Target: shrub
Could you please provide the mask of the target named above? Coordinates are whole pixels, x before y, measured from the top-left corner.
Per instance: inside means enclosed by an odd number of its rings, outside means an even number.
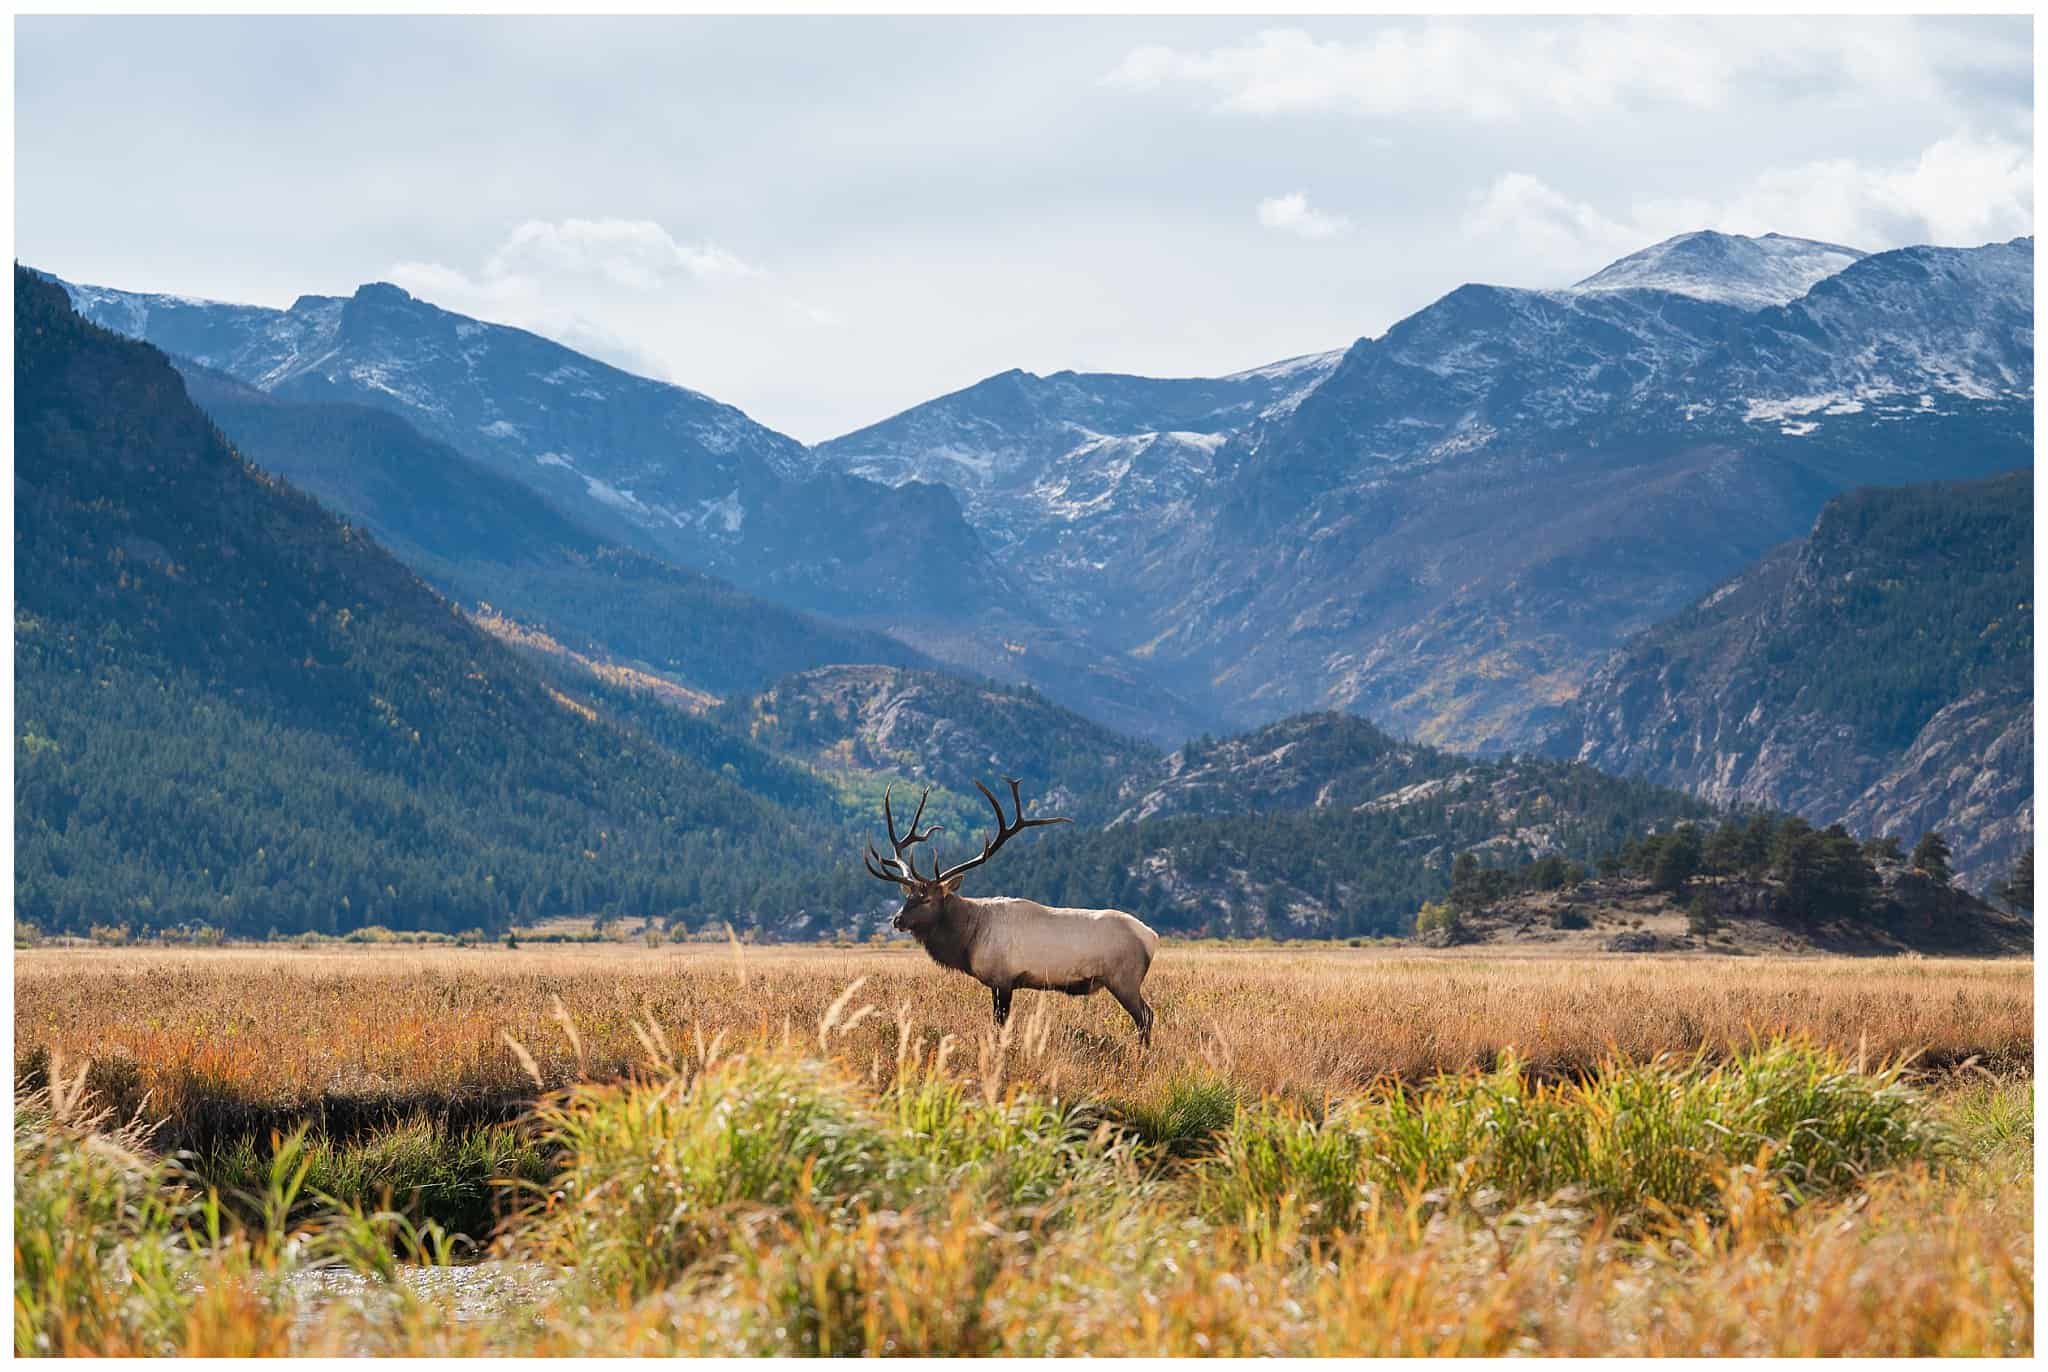
[[[1717,904],[1712,895],[1705,891],[1697,892],[1688,904],[1688,932],[1694,936],[1707,937],[1718,931],[1721,925],[1717,910]]]
[[[1441,930],[1447,933],[1454,932],[1461,927],[1461,918],[1458,909],[1448,902],[1425,902],[1416,917],[1416,933],[1423,934]]]

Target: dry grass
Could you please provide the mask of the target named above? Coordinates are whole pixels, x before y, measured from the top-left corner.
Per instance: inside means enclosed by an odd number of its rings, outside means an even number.
[[[559,1084],[535,1120],[559,1171],[496,1243],[503,1257],[560,1271],[499,1317],[466,1320],[391,1283],[388,1223],[344,1211],[306,1216],[273,1196],[265,1225],[218,1240],[166,1229],[146,1204],[107,1209],[106,1149],[45,1125],[17,1131],[17,1233],[41,1237],[39,1277],[16,1287],[17,1348],[57,1351],[643,1354],[2024,1354],[2032,1352],[2031,965],[2011,962],[1710,959],[1511,960],[1338,951],[1170,949],[1150,985],[1164,1022],[1148,1053],[1110,1002],[1030,996],[998,1042],[980,989],[907,953],[870,950],[594,947],[540,950],[41,950],[17,958],[17,1051],[56,1053],[111,1094],[154,1092],[150,1113],[231,1126],[257,1104],[333,1123],[340,1103],[520,1101]],[[291,1319],[294,1252],[338,1254],[369,1283],[341,1304]],[[1876,1064],[1906,1053],[1952,1065],[1973,1057],[2002,1070],[1930,1076],[1931,1097]],[[1442,1070],[1463,1074],[1416,1091],[1366,1089],[1389,1074],[1417,1083]],[[1607,1061],[1590,1081],[1544,1088],[1519,1075],[1571,1076]],[[152,1164],[117,1167],[138,1201]],[[1787,1032],[1823,1048],[1754,1047]],[[103,1274],[125,1271],[135,1294],[121,1301]]]
[[[655,949],[570,945],[538,949],[35,949],[16,954],[17,1073],[52,1051],[71,1063],[93,1060],[96,1088],[118,1112],[150,1099],[151,1113],[199,1128],[267,1128],[317,1108],[335,1129],[422,1107],[488,1112],[535,1095],[507,1035],[529,1050],[547,1086],[621,1073],[643,1056],[633,1022],[650,1020],[674,1035],[812,1035],[823,1012],[854,977],[880,1010],[833,1045],[887,1082],[896,1062],[895,1012],[906,1005],[926,1047],[950,1033],[971,1046],[990,1037],[987,992],[910,950],[684,946]],[[1874,1060],[1910,1054],[1935,1067],[1971,1059],[2007,1075],[2032,1070],[2031,962],[2011,961],[1720,958],[1563,960],[1430,956],[1369,950],[1221,950],[1169,946],[1147,985],[1162,1021],[1153,1050],[1141,1053],[1123,1013],[1106,997],[1018,996],[1018,1016],[1043,1031],[1048,1051],[1009,1063],[1014,1080],[1080,1097],[1149,1101],[1192,1074],[1221,1075],[1245,1093],[1321,1101],[1389,1075],[1414,1082],[1437,1072],[1489,1067],[1509,1047],[1538,1076],[1581,1071],[1610,1053],[1637,1062],[1664,1051],[1724,1053],[1771,1034],[1796,1033]],[[558,999],[579,1030],[572,1045],[554,1008]]]

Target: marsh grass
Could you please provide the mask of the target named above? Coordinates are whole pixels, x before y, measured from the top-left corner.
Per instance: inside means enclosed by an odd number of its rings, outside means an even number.
[[[1948,1111],[1902,1083],[1896,1063],[1869,1070],[1803,1043],[1765,1042],[1729,1064],[1682,1059],[1616,1067],[1572,1086],[1528,1081],[1510,1063],[1312,1112],[1289,1100],[1246,1101],[1192,1166],[1115,1128],[1051,1130],[1063,1206],[1015,1204],[956,1170],[983,1130],[1002,1131],[1030,1101],[1014,1089],[992,1105],[980,1091],[939,1092],[926,1063],[878,1090],[842,1064],[818,1063],[763,1042],[701,1067],[685,1082],[650,1080],[571,1093],[586,1111],[631,1110],[650,1093],[715,1118],[721,1101],[809,1093],[832,1101],[799,1113],[836,1122],[814,1141],[829,1151],[855,1115],[868,1173],[791,1166],[725,1170],[725,1223],[639,1283],[573,1288],[574,1312],[542,1312],[524,1335],[396,1336],[385,1351],[785,1355],[1150,1355],[1639,1353],[2014,1354],[2032,1350],[2030,1186],[2006,1165],[2012,1137],[1977,1156],[1946,1146]],[[593,1204],[551,1259],[590,1266],[638,1227]],[[1956,1168],[1987,1168],[1979,1188],[1957,1186]],[[1699,1125],[1718,1109],[1740,1124],[1721,1131]],[[1221,1205],[1213,1188],[1252,1182]]]

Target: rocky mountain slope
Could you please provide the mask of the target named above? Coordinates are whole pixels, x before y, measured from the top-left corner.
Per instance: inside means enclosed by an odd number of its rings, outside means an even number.
[[[746,701],[728,701],[711,718],[778,755],[818,769],[839,787],[852,828],[879,840],[881,792],[894,779],[902,824],[924,785],[933,787],[926,819],[944,825],[938,851],[947,861],[972,852],[991,818],[972,781],[1018,775],[1030,813],[1067,815],[1076,822],[1010,848],[979,890],[1013,890],[1056,902],[1117,905],[1176,932],[1330,936],[1407,932],[1421,903],[1445,893],[1454,856],[1469,851],[1498,866],[1552,855],[1589,861],[1653,830],[1712,816],[1711,806],[1674,790],[1544,758],[1477,760],[1394,740],[1361,719],[1334,713],[1285,720],[1246,736],[1199,740],[1168,756],[1111,733],[1033,694],[922,672],[850,666],[801,673]],[[892,913],[886,889],[877,889],[869,915]]]
[[[1055,902],[1118,905],[1166,932],[1244,935],[1342,937],[1409,933],[1422,903],[1444,896],[1457,855],[1468,852],[1496,867],[1549,857],[1589,862],[1644,833],[1711,816],[1709,805],[1669,788],[1606,776],[1595,769],[1532,758],[1485,761],[1360,735],[1342,715],[1281,722],[1248,738],[1226,740],[1165,759],[1149,784],[1123,788],[1123,811],[1099,830],[1056,833],[1004,858],[1003,885]],[[1318,783],[1289,765],[1297,758],[1317,757]]]
[[[467,610],[543,625],[571,651],[717,696],[758,689],[781,675],[828,663],[867,662],[929,666],[929,659],[886,635],[847,628],[744,592],[728,582],[633,550],[586,528],[537,491],[423,435],[403,416],[354,402],[293,400],[259,390],[186,360],[178,362],[189,393],[249,461],[286,479],[362,528]]]
[[[895,492],[837,473],[808,474],[802,445],[693,390],[631,375],[528,332],[448,312],[385,283],[366,284],[349,297],[303,296],[285,311],[65,284],[83,316],[284,399],[355,402],[398,413],[429,436],[543,493],[580,522],[632,547],[721,575],[805,609],[854,609],[888,564],[876,551],[913,542],[948,560],[954,573],[929,593],[937,607],[969,611],[1004,586],[945,490],[916,484]]]
[[[367,284],[349,297],[304,297],[284,311],[62,283],[84,316],[284,402],[359,405],[384,411],[495,473],[521,483],[610,544],[718,577],[784,606],[831,616],[899,638],[923,654],[998,680],[1027,682],[1126,730],[1174,740],[1212,721],[1212,714],[1154,680],[1146,666],[1100,646],[1088,625],[1059,621],[1021,579],[999,566],[947,487],[915,480],[888,487],[813,461],[799,444],[692,390],[631,375],[536,335],[445,311],[388,284]],[[526,557],[515,524],[478,557],[513,567]],[[642,649],[615,645],[627,657],[646,657]]]
[[[1003,514],[1009,569],[1047,594],[1051,609],[1085,623],[1166,682],[1244,725],[1316,708],[1344,707],[1428,742],[1483,751],[1532,746],[1552,727],[1599,657],[1807,526],[1827,497],[1856,483],[1980,475],[2032,462],[2032,242],[1872,254],[1809,240],[1702,233],[1652,246],[1563,291],[1467,285],[1348,351],[1332,369],[1322,357],[1285,378],[1265,406],[1217,412],[1199,444],[1156,437],[1146,452],[1026,443],[1020,434],[1101,434],[1089,379],[1001,377],[821,447],[823,460],[880,477],[952,478]]]
[[[1088,623],[1113,618],[1123,598],[1130,551],[1173,535],[1214,487],[1213,457],[1227,435],[1292,408],[1334,369],[1343,354],[1330,351],[1216,379],[1161,379],[1109,374],[1006,372],[817,447],[816,465],[894,484],[913,480],[944,484],[958,492],[970,519],[1001,548],[1004,565],[1018,570],[1043,600]]]
[[[955,842],[964,844],[988,813],[973,784],[977,778],[1004,794],[1002,778],[1015,775],[1025,782],[1034,813],[1061,813],[1088,825],[1107,819],[1113,796],[1135,776],[1150,776],[1159,766],[1159,753],[1145,743],[1116,734],[1031,691],[930,672],[874,666],[837,666],[792,675],[748,699],[729,701],[713,719],[756,743],[829,772],[872,774],[939,786],[953,793],[945,808],[968,820]]]
[[[1212,673],[1229,664],[1219,686],[1240,710],[1338,704],[1429,741],[1481,749],[1532,745],[1605,649],[1681,606],[1809,523],[1826,496],[1853,483],[1987,474],[2031,462],[2031,241],[1970,250],[1918,249],[1860,258],[1789,306],[1753,310],[1656,289],[1527,291],[1467,286],[1353,351],[1287,418],[1237,436],[1217,459],[1232,476],[1217,520],[1152,570],[1158,585],[1180,589],[1160,617],[1171,629],[1149,647],[1153,657]],[[1836,396],[1809,418],[1785,422],[1779,407],[1816,395]],[[1982,319],[1984,339],[1966,346],[1956,320]]]
[[[2023,472],[1983,481],[1855,491],[1828,503],[1806,538],[1780,548],[1687,611],[1633,639],[1597,671],[1548,748],[1604,769],[1684,787],[1720,805],[1764,806],[1797,812],[1819,824],[1840,821],[1861,835],[1894,834],[1910,843],[1927,829],[1941,829],[1955,846],[1957,873],[1973,889],[1984,889],[2007,873],[2032,836],[2032,474]]]

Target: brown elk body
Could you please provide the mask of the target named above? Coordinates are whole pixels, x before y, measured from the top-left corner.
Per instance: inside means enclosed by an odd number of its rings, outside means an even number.
[[[938,964],[974,977],[992,991],[996,1025],[1006,1022],[1014,990],[1029,989],[1083,996],[1107,989],[1132,1018],[1142,1042],[1149,1044],[1154,1014],[1141,989],[1160,938],[1137,918],[1117,910],[1057,908],[1018,898],[969,898],[957,893],[963,877],[1022,829],[1067,822],[1064,818],[1024,818],[1016,780],[1009,780],[1017,819],[1007,820],[992,791],[975,782],[997,813],[997,833],[976,857],[928,877],[918,872],[906,851],[938,831],[917,829],[925,806],[921,800],[907,837],[898,837],[886,792],[883,809],[896,857],[881,857],[870,844],[867,855],[869,873],[900,886],[906,902],[893,921],[895,929],[911,933]]]

